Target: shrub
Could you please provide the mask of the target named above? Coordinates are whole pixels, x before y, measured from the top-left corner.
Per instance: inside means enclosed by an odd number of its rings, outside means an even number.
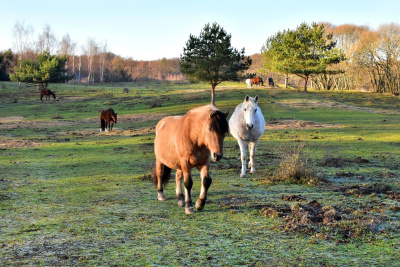
[[[63,117],[58,113],[54,114],[53,115],[51,118],[54,119],[63,119]]]
[[[310,184],[315,184],[317,181],[315,173],[310,163],[310,159],[306,156],[305,149],[306,145],[306,141],[294,140],[294,137],[286,146],[281,149],[282,154],[280,163],[273,180],[280,181],[289,183]]]

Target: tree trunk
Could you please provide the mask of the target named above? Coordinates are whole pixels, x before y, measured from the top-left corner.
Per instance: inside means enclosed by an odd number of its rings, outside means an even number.
[[[288,78],[289,80],[288,74],[286,74],[285,81],[285,88],[289,87],[288,86]]]
[[[305,79],[304,88],[304,92],[307,92],[307,84],[309,76],[306,76]]]
[[[216,85],[214,84],[212,84],[211,99],[211,104],[215,106],[215,89]]]

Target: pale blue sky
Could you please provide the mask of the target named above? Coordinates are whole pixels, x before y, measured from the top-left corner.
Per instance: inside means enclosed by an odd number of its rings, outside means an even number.
[[[204,0],[194,1],[172,0],[168,1],[156,0],[115,0],[111,1],[93,0],[13,0],[0,0],[0,51],[12,48],[14,39],[12,31],[16,22],[22,22],[26,25],[32,25],[34,29],[34,40],[40,34],[45,24],[49,25],[59,41],[67,32],[80,48],[90,37],[101,43],[107,40],[109,50],[120,56],[129,57],[138,60],[156,60],[164,57],[168,58],[179,57],[190,34],[198,36],[205,24],[216,22],[232,35],[232,45],[239,50],[244,47],[247,55],[258,53],[268,37],[283,29],[295,29],[301,22],[329,22],[335,25],[349,23],[359,25],[366,25],[376,30],[380,25],[391,23],[400,23],[400,0],[346,0],[325,1],[321,0],[244,0],[240,1],[232,0]]]

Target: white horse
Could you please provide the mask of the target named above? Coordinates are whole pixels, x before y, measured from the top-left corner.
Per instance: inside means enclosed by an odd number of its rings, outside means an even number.
[[[254,157],[256,149],[259,139],[262,135],[265,129],[265,120],[261,111],[257,104],[258,100],[258,96],[255,96],[255,98],[250,98],[247,94],[243,103],[239,104],[236,108],[229,121],[229,126],[231,134],[238,140],[239,148],[240,146],[242,167],[240,177],[242,178],[246,177],[246,169],[247,165],[246,156],[246,147],[247,143],[249,144],[250,162],[249,164],[251,169],[250,173],[255,173]]]
[[[251,84],[251,79],[246,79],[247,88],[251,88],[252,87]]]

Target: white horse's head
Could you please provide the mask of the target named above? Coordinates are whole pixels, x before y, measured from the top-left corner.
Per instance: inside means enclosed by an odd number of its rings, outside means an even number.
[[[247,130],[249,130],[253,128],[257,110],[258,110],[258,106],[257,104],[258,100],[258,96],[255,96],[255,98],[251,98],[247,95],[246,95],[242,108],[246,125]]]

